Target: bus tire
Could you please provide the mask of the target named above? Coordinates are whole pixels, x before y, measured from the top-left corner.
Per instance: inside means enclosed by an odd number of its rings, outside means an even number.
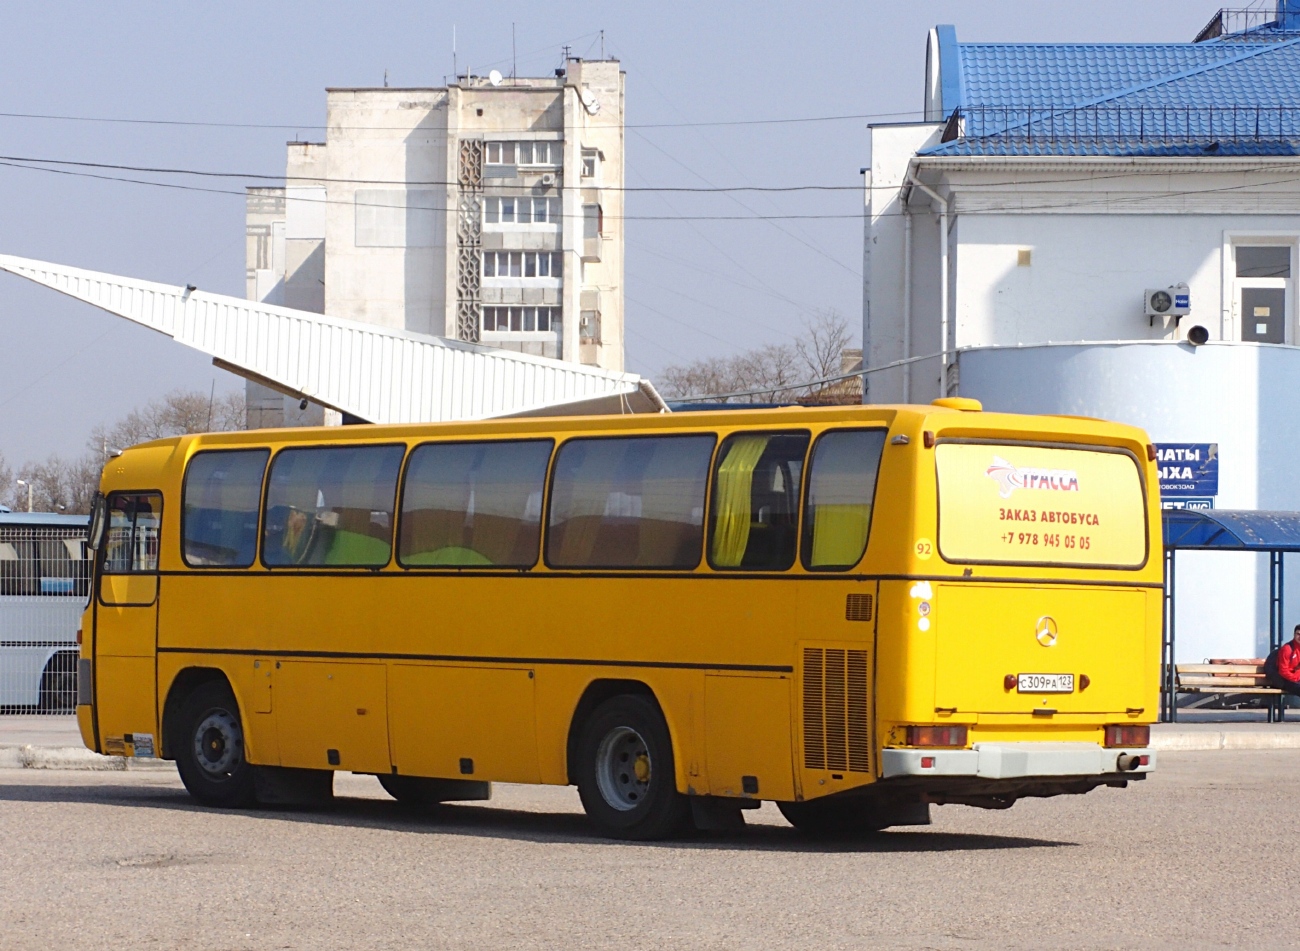
[[[584,724],[577,747],[579,793],[585,812],[602,834],[619,839],[645,841],[665,838],[688,827],[690,818],[689,800],[677,791],[671,738],[662,714],[652,698],[639,695],[621,695],[609,699],[596,708]]]
[[[77,693],[77,668],[78,654],[68,651],[61,651],[52,655],[48,661],[42,674],[39,691],[38,710],[43,713],[65,713],[75,710]]]
[[[806,836],[819,839],[852,839],[859,838],[881,831],[889,824],[872,805],[871,801],[862,799],[821,798],[802,802],[777,802],[779,810],[789,823]]]
[[[185,699],[179,709],[171,746],[174,751],[179,774],[188,792],[203,805],[228,808],[250,806],[254,801],[254,770],[246,759],[243,729],[237,702],[228,685],[221,681],[208,681],[197,686]]]

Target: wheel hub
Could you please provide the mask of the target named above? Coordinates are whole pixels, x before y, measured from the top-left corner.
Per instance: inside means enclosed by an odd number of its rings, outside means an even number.
[[[606,803],[614,809],[625,812],[636,808],[645,800],[652,775],[652,764],[646,743],[639,733],[629,727],[617,727],[609,732],[601,742],[596,755],[596,779],[599,790]]]
[[[195,758],[199,766],[212,778],[223,778],[229,775],[242,758],[242,735],[238,722],[232,714],[224,710],[213,710],[202,719],[196,729],[193,738]]]

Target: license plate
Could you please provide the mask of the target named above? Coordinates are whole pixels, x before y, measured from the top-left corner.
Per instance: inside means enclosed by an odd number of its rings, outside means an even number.
[[[1074,689],[1074,674],[1018,674],[1017,683],[1017,692],[1022,693],[1072,693]]]

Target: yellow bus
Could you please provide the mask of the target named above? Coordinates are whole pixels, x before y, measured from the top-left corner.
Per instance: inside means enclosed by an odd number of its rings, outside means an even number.
[[[1148,726],[1157,712],[1162,604],[1158,490],[1153,448],[1142,430],[1095,420],[985,413],[974,400],[948,399],[931,406],[800,408],[222,433],[159,440],[129,449],[107,463],[93,520],[94,595],[84,617],[77,716],[86,746],[103,753],[173,759],[190,794],[214,806],[328,799],[336,769],[375,775],[397,801],[420,804],[488,798],[492,782],[576,785],[593,824],[605,835],[645,839],[743,824],[743,810],[773,800],[793,825],[811,834],[844,835],[928,821],[931,803],[1003,808],[1023,797],[1076,794],[1141,778],[1155,766]]]

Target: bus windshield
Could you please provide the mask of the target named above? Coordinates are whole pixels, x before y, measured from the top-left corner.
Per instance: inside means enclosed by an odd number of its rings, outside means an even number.
[[[1136,569],[1145,565],[1148,553],[1145,495],[1137,460],[1130,453],[1102,448],[1072,448],[1028,444],[942,440],[936,449],[939,496],[939,550],[949,563],[1048,565]]]

